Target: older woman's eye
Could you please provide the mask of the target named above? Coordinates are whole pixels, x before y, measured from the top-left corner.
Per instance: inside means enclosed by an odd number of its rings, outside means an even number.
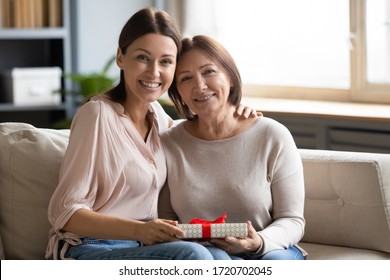
[[[207,69],[202,73],[207,74],[215,73],[217,72],[213,69]]]
[[[180,78],[181,83],[182,82],[185,82],[191,79],[191,77],[189,76],[184,76]]]

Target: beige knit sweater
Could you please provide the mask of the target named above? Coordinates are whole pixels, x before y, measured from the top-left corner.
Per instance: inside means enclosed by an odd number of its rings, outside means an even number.
[[[265,243],[258,253],[263,254],[272,250],[286,248],[296,244],[303,237],[305,221],[303,217],[304,203],[304,187],[302,163],[297,148],[289,131],[281,124],[269,118],[261,117],[250,127],[238,135],[227,139],[211,141],[199,139],[189,134],[181,123],[162,134],[162,141],[166,153],[168,174],[167,184],[160,195],[159,210],[159,217],[178,218],[181,223],[187,223],[195,217],[212,220],[226,212],[227,216],[226,222],[245,222],[249,219]]]

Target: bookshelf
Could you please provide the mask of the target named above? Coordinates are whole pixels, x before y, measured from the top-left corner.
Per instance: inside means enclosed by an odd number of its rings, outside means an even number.
[[[70,0],[0,0],[0,71],[8,71],[15,67],[60,67],[64,73],[68,72],[72,72],[71,59],[70,9]],[[66,104],[64,95],[62,97],[62,104],[50,106],[15,106],[12,104],[0,103],[0,122],[18,121],[19,122],[27,122],[39,127],[51,127],[53,123],[66,117],[69,110],[72,110]],[[62,79],[61,83],[64,90],[70,87],[69,82]]]

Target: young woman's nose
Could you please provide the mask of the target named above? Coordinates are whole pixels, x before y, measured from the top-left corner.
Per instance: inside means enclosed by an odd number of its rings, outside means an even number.
[[[158,62],[153,62],[148,65],[148,67],[147,72],[150,77],[154,78],[159,77],[160,73],[160,68]]]

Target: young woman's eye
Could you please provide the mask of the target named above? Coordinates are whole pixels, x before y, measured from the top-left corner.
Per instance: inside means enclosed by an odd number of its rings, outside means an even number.
[[[148,60],[147,56],[143,55],[138,55],[137,58],[137,60],[142,61],[148,61]]]
[[[164,61],[163,59],[161,63],[164,65],[169,65],[173,64],[173,61],[169,59],[164,59]]]

